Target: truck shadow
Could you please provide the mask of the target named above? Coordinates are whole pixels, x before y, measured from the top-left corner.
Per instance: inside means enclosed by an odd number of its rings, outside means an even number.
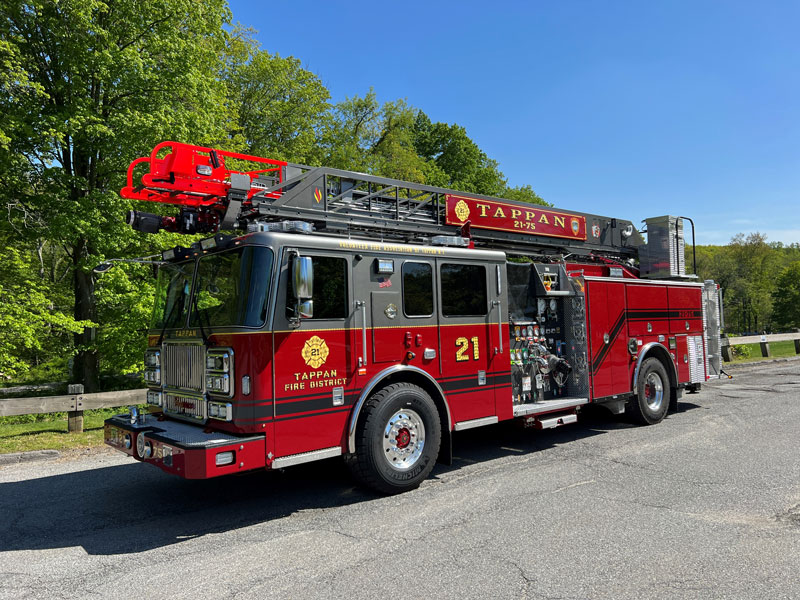
[[[0,524],[0,551],[31,550],[80,546],[93,556],[134,553],[162,547],[209,534],[225,532],[288,517],[301,511],[332,508],[367,502],[381,502],[381,497],[355,486],[342,460],[334,459],[293,467],[284,471],[252,473],[203,481],[184,481],[130,459],[131,463],[0,484],[0,514],[6,515]],[[456,433],[453,465],[436,465],[433,476],[458,470],[468,465],[514,455],[525,455],[579,439],[585,439],[618,429],[632,427],[602,410],[585,411],[578,425],[539,432],[524,429],[511,423]],[[681,404],[682,411],[698,406]]]

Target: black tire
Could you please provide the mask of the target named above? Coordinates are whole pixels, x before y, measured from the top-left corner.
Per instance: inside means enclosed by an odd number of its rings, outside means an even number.
[[[441,426],[438,411],[432,399],[421,387],[407,383],[394,383],[382,389],[369,398],[363,408],[356,431],[356,454],[346,456],[346,461],[356,479],[366,486],[384,494],[396,494],[416,488],[429,475],[435,464],[441,441]]]
[[[627,413],[635,421],[645,425],[657,424],[664,419],[669,409],[671,394],[670,381],[666,369],[658,358],[652,357],[644,360],[640,369],[637,383],[636,396],[627,404]]]

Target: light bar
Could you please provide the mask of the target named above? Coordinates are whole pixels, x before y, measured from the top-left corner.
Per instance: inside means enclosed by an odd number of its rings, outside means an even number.
[[[431,245],[441,246],[468,247],[470,242],[468,238],[457,236],[449,236],[440,235],[431,237]]]

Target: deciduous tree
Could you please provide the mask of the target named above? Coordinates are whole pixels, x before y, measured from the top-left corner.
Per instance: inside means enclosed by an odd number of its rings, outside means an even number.
[[[121,222],[128,205],[117,196],[129,161],[147,152],[163,138],[201,143],[224,139],[228,118],[224,84],[220,81],[218,58],[225,49],[226,36],[223,26],[231,17],[224,0],[108,0],[38,0],[31,2],[8,0],[0,5],[0,51],[6,66],[2,84],[6,92],[0,99],[0,111],[4,116],[0,156],[0,192],[19,230],[59,246],[70,262],[75,322],[98,321],[92,266],[104,256],[141,252],[143,241]],[[92,391],[98,387],[99,367],[95,329],[88,327],[75,334],[74,345],[77,350],[74,377]]]

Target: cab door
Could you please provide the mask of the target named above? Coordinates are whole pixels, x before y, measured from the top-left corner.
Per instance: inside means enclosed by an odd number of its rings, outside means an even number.
[[[274,324],[274,354],[275,408],[274,425],[275,455],[279,457],[343,445],[349,411],[354,401],[353,392],[356,367],[354,348],[354,326],[355,312],[352,308],[352,257],[346,253],[307,250],[299,250],[300,255],[311,257],[313,266],[313,317],[292,322],[289,308],[295,305],[290,280],[292,258],[287,251],[283,259]]]
[[[492,313],[498,310],[491,305],[489,291],[494,272],[494,265],[461,260],[437,258],[441,352],[441,383],[447,397],[452,417],[454,423],[495,415],[495,398],[489,375],[493,349],[491,330]]]
[[[354,272],[358,299],[365,302],[368,315],[368,347],[366,351],[366,374],[360,378],[360,385],[365,383],[377,373],[394,364],[400,364],[419,368],[427,372],[436,380],[440,375],[438,323],[438,315],[435,309],[435,260],[431,259],[374,253],[363,257],[356,266]]]

